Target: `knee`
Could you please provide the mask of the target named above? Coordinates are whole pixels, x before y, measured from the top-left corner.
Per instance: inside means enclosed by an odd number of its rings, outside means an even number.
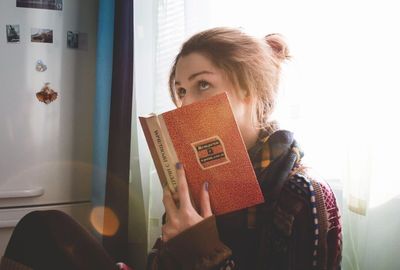
[[[25,229],[45,228],[46,227],[55,220],[62,222],[67,218],[69,218],[64,212],[57,210],[46,210],[42,211],[33,211],[25,215],[18,223],[16,227],[16,229],[21,227]]]
[[[48,241],[50,238],[50,234],[51,230],[49,224],[49,217],[53,216],[55,217],[60,216],[64,216],[65,214],[58,211],[34,211],[25,215],[18,223],[14,229],[6,249],[6,254],[10,256],[20,256],[17,254],[22,254],[25,249],[30,251],[35,250],[34,246],[36,246],[40,243]]]

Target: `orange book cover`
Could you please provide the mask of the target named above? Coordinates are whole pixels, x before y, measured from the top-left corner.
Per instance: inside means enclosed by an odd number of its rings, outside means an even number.
[[[191,197],[195,205],[199,205],[199,195],[205,181],[209,181],[209,190],[212,210],[215,215],[219,215],[259,204],[264,201],[262,194],[244,143],[237,125],[226,92],[198,102],[157,115],[139,118],[154,161],[158,174],[163,185],[167,185],[174,193],[176,186],[176,180],[175,163],[179,161],[183,164],[185,171]]]

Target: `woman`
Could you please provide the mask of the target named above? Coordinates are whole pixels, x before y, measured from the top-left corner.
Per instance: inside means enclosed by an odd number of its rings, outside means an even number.
[[[281,63],[288,58],[288,49],[280,36],[275,34],[267,36],[262,42],[235,29],[215,28],[197,34],[185,42],[172,67],[169,82],[172,100],[180,107],[226,91],[265,199],[263,204],[216,217],[212,215],[208,190],[213,187],[204,182],[199,213],[195,210],[190,201],[183,164],[176,164],[178,175],[178,198],[173,198],[170,192],[165,188],[163,200],[166,212],[162,234],[148,257],[148,269],[299,269],[339,269],[341,257],[341,227],[339,213],[333,193],[327,185],[313,180],[301,163],[302,154],[291,132],[278,129],[276,124],[268,121],[274,108],[278,85]],[[1,264],[0,269],[118,269],[115,263],[99,244],[82,228],[66,215],[56,211],[32,212],[22,219],[15,229]],[[179,209],[173,202],[179,198]]]
[[[216,217],[212,215],[208,191],[210,187],[206,181],[201,196],[201,208],[198,213],[190,202],[183,164],[178,163],[177,167],[179,183],[178,192],[180,207],[176,207],[169,189],[164,189],[163,201],[166,211],[166,218],[162,230],[162,237],[156,244],[148,259],[148,269],[339,269],[341,257],[341,230],[340,219],[334,195],[328,186],[311,179],[301,162],[302,153],[297,146],[292,133],[277,129],[277,125],[268,120],[274,108],[277,93],[281,63],[288,58],[288,50],[282,38],[276,34],[268,35],[261,41],[249,36],[238,30],[226,28],[215,28],[196,34],[184,43],[171,69],[169,83],[171,96],[177,107],[184,106],[223,92],[227,92],[233,111],[265,198],[265,204]]]

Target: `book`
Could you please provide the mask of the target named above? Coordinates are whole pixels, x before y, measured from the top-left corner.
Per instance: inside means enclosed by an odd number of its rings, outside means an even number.
[[[163,186],[167,185],[172,193],[176,192],[177,186],[177,176],[175,166],[176,162],[181,162],[184,168],[192,202],[195,208],[200,205],[200,192],[206,180],[209,184],[210,201],[213,214],[219,215],[249,207],[262,203],[264,199],[239,129],[236,122],[226,92],[158,115],[152,114],[147,116],[139,117],[160,181]]]

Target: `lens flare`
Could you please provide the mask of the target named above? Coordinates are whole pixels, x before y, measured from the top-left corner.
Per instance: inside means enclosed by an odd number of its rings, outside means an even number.
[[[111,236],[115,235],[118,230],[120,223],[117,216],[116,215],[110,208],[106,207],[95,207],[91,212],[90,217],[90,221],[94,229],[100,234],[104,236]]]

